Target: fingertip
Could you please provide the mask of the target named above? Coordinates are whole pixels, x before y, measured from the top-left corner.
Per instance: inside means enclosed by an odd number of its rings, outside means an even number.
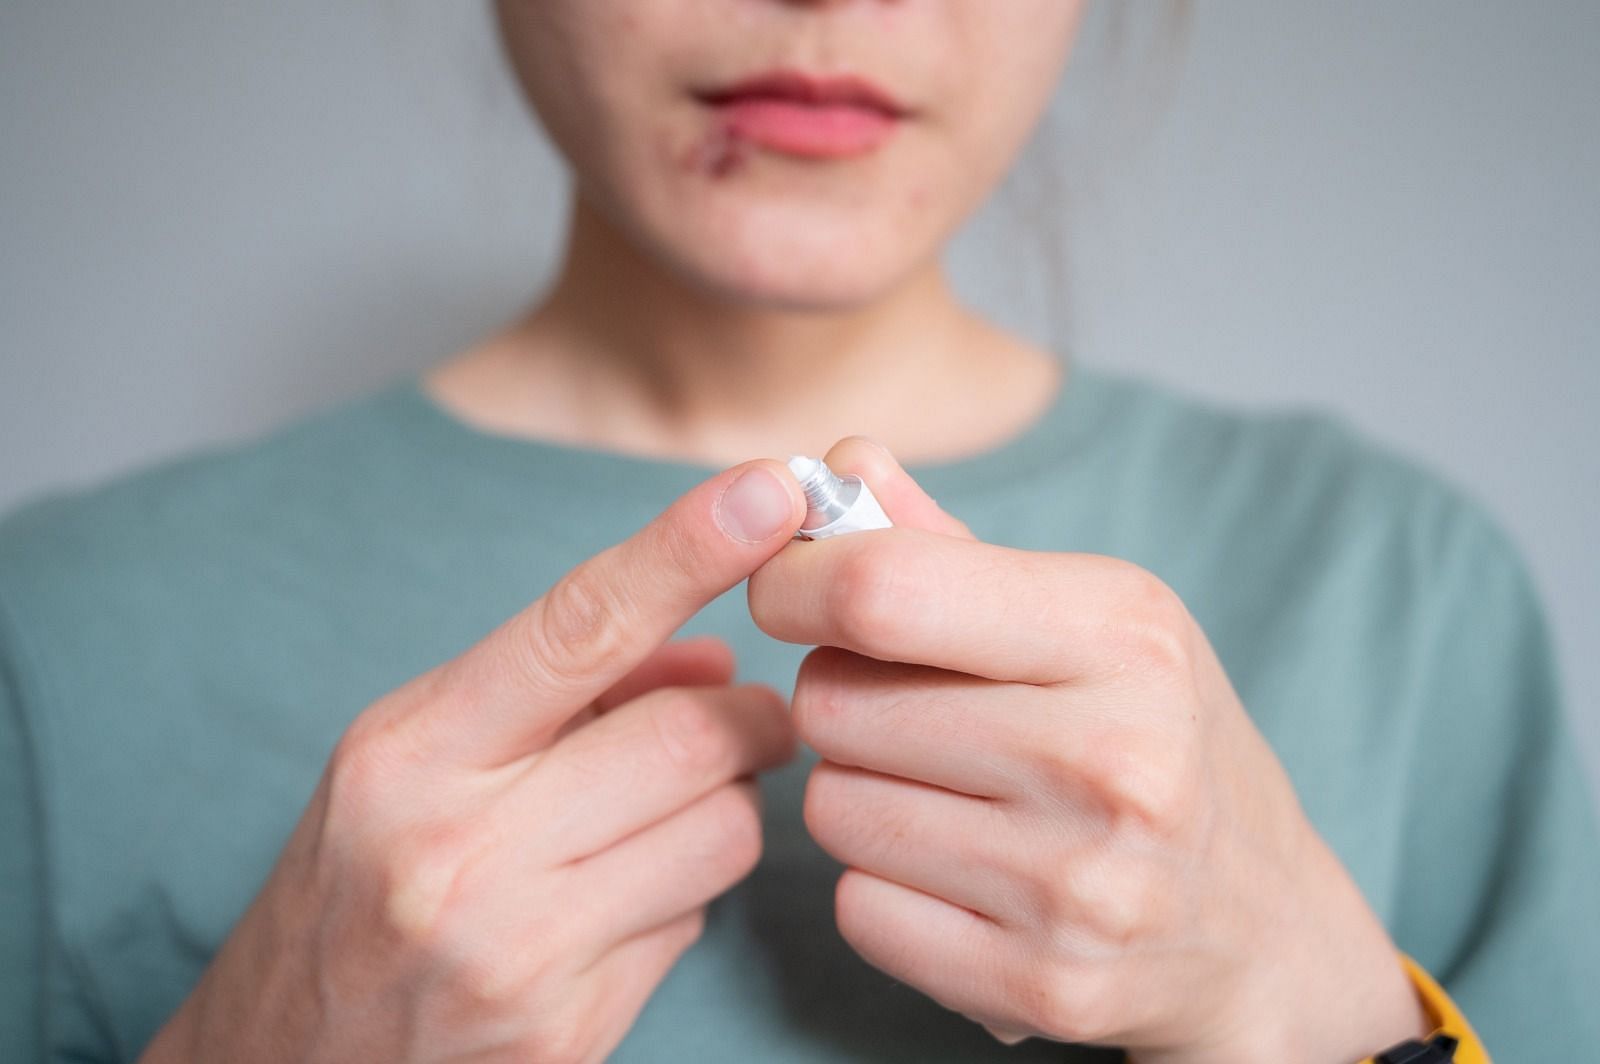
[[[826,464],[836,473],[850,473],[860,476],[869,482],[907,476],[897,459],[887,446],[871,437],[857,434],[844,437],[837,441],[824,457]]]
[[[709,634],[702,634],[675,640],[675,645],[701,665],[709,672],[713,672],[730,679],[736,671],[736,656],[731,646],[722,638]]]
[[[732,782],[733,786],[743,791],[757,812],[764,811],[764,798],[759,779],[759,774],[755,772],[734,778]]]
[[[898,526],[907,526],[969,539],[974,538],[965,524],[945,511],[922,488],[884,444],[866,435],[852,435],[840,439],[828,452],[823,461],[836,473],[858,475],[871,489],[891,522]]]
[[[752,682],[740,685],[740,689],[763,699],[765,703],[762,709],[772,729],[769,738],[775,736],[777,740],[769,760],[764,763],[764,768],[772,768],[791,762],[798,752],[799,738],[795,731],[788,699],[773,686],[763,683]]]
[[[665,642],[625,676],[595,697],[593,704],[599,712],[607,712],[649,690],[668,685],[719,685],[731,682],[734,670],[734,653],[726,642],[714,635],[697,635]]]
[[[737,685],[743,691],[760,696],[765,699],[768,705],[780,711],[786,710],[788,700],[777,688],[767,683],[756,681],[748,681]]]

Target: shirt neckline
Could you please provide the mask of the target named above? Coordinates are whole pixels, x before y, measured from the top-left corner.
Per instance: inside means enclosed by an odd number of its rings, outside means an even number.
[[[655,497],[666,483],[690,486],[720,471],[724,466],[688,460],[593,448],[549,439],[499,433],[465,421],[436,401],[424,386],[425,369],[400,376],[389,389],[389,397],[403,422],[436,454],[463,456],[513,473],[557,478],[575,483],[605,486],[611,492],[641,492]],[[905,463],[903,468],[933,497],[981,493],[1047,467],[1056,469],[1077,459],[1093,432],[1092,423],[1098,397],[1108,383],[1101,375],[1069,359],[1062,359],[1062,374],[1044,410],[1008,438],[981,451],[942,461]]]

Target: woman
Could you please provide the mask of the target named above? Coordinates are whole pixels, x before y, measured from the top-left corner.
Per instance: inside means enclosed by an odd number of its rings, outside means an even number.
[[[524,88],[576,179],[560,278],[525,321],[419,377],[256,441],[15,512],[0,533],[0,586],[6,1051],[72,1060],[1118,1059],[1146,1061],[1355,1060],[1441,1029],[1521,1060],[1594,1045],[1596,834],[1561,723],[1542,620],[1519,561],[1492,524],[1444,487],[1320,419],[1236,414],[1081,369],[993,327],[952,298],[938,263],[942,242],[997,182],[1041,112],[1072,46],[1080,3],[652,3],[502,0],[501,31]],[[811,453],[870,482],[897,527],[791,545],[804,501],[778,455]]]

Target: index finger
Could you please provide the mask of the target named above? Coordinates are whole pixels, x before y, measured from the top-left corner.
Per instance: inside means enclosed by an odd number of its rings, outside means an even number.
[[[481,765],[505,764],[551,743],[562,723],[632,670],[703,606],[739,582],[787,544],[804,519],[805,503],[796,480],[781,462],[759,458],[719,473],[684,494],[633,536],[590,557],[560,578],[544,595],[435,672],[430,699],[417,711],[429,750]]]
[[[752,619],[766,634],[786,642],[838,647],[881,660],[932,666],[1003,681],[1048,685],[1116,667],[1140,654],[1145,641],[1159,641],[1170,628],[1164,622],[1181,606],[1153,577],[1127,562],[1097,555],[1027,551],[910,528],[871,529],[806,544],[775,557],[750,578],[748,598]]]
[[[856,435],[842,438],[824,455],[824,462],[837,474],[855,474],[867,483],[889,519],[898,527],[914,527],[970,540],[976,539],[966,524],[940,507],[905,470],[887,447],[866,436]]]

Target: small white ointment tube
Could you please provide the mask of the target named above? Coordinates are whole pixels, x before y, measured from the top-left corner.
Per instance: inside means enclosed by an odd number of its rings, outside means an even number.
[[[795,537],[810,540],[827,538],[844,533],[892,526],[890,522],[868,486],[860,477],[852,474],[838,476],[820,459],[797,455],[789,457],[787,465],[799,482],[807,502],[807,514]]]

